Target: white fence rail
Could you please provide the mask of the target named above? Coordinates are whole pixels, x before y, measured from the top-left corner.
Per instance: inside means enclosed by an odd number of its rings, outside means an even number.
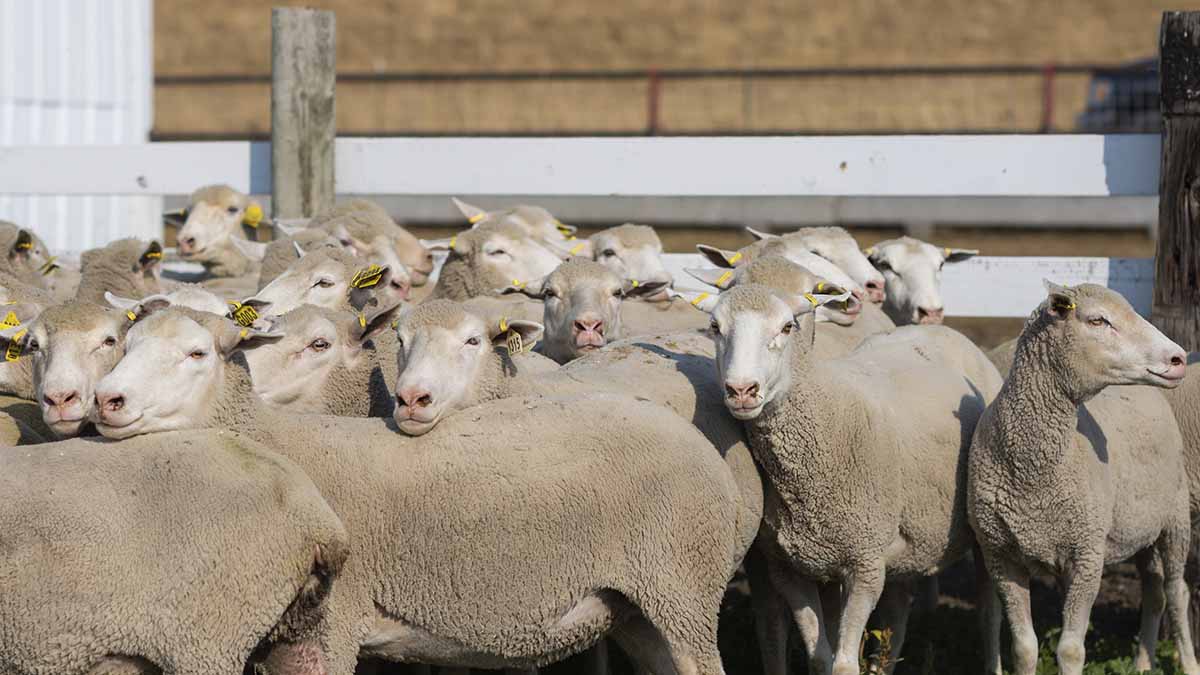
[[[506,195],[664,197],[860,196],[865,197],[1104,197],[1157,195],[1160,143],[1158,135],[1107,135],[682,138],[341,138],[336,143],[336,177],[338,193],[382,195]],[[0,147],[0,194],[91,194],[164,195],[184,194],[205,183],[226,182],[241,190],[260,194],[271,193],[270,146],[264,142],[188,142],[106,147]]]

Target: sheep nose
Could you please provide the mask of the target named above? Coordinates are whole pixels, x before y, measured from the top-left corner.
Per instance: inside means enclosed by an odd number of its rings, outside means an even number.
[[[918,307],[918,324],[941,324],[944,320],[944,308],[930,308]]]
[[[424,408],[433,404],[433,398],[431,393],[427,390],[423,388],[411,387],[407,387],[398,391],[396,395],[398,405],[403,408]]]
[[[752,407],[756,400],[760,389],[759,383],[755,382],[743,383],[736,383],[727,381],[725,384],[725,391],[727,399],[734,403],[739,407]]]
[[[885,298],[884,283],[882,279],[872,279],[865,283],[866,292],[869,300],[874,303],[879,303],[883,302]]]
[[[43,396],[44,403],[51,407],[62,407],[70,404],[78,400],[78,392],[73,390],[71,391],[63,391],[48,393]]]
[[[103,412],[118,412],[124,408],[125,402],[123,395],[119,394],[103,394],[97,393],[96,398],[97,407]]]
[[[604,329],[602,320],[596,319],[582,319],[574,321],[573,325],[576,331],[582,333],[591,332],[599,335],[603,335]]]
[[[179,247],[181,252],[189,252],[195,248],[196,242],[194,237],[186,237],[179,241]]]

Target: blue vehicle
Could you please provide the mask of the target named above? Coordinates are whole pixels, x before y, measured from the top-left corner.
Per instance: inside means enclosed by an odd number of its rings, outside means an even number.
[[[1117,69],[1095,71],[1089,85],[1086,109],[1077,117],[1077,131],[1093,133],[1118,133],[1161,132],[1161,117],[1159,103],[1159,83],[1157,58],[1138,61]]]

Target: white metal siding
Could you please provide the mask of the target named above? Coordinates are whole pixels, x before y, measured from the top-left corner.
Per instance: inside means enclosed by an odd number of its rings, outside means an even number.
[[[0,0],[0,146],[147,144],[152,123],[152,0]],[[34,228],[53,250],[78,251],[126,236],[157,238],[161,236],[161,198],[138,196],[5,195],[0,185],[0,217]]]

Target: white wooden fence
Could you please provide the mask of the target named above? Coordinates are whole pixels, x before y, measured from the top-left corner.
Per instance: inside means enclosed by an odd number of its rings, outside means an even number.
[[[337,139],[335,173],[338,193],[372,195],[497,195],[524,194],[629,197],[730,196],[734,197],[825,196],[979,197],[983,198],[1156,196],[1161,142],[1156,135],[785,137],[771,138],[571,138],[567,139],[437,138]],[[206,142],[110,146],[0,147],[0,193],[32,195],[179,195],[206,183],[223,182],[255,194],[271,193],[270,145],[263,142]],[[1097,282],[1121,291],[1141,313],[1149,313],[1153,280],[1152,260],[1112,258],[1001,258],[985,256],[946,267],[943,284],[948,315],[1014,317],[1025,316],[1041,298],[1043,277],[1062,283]],[[669,256],[672,269],[705,265],[698,256]]]

